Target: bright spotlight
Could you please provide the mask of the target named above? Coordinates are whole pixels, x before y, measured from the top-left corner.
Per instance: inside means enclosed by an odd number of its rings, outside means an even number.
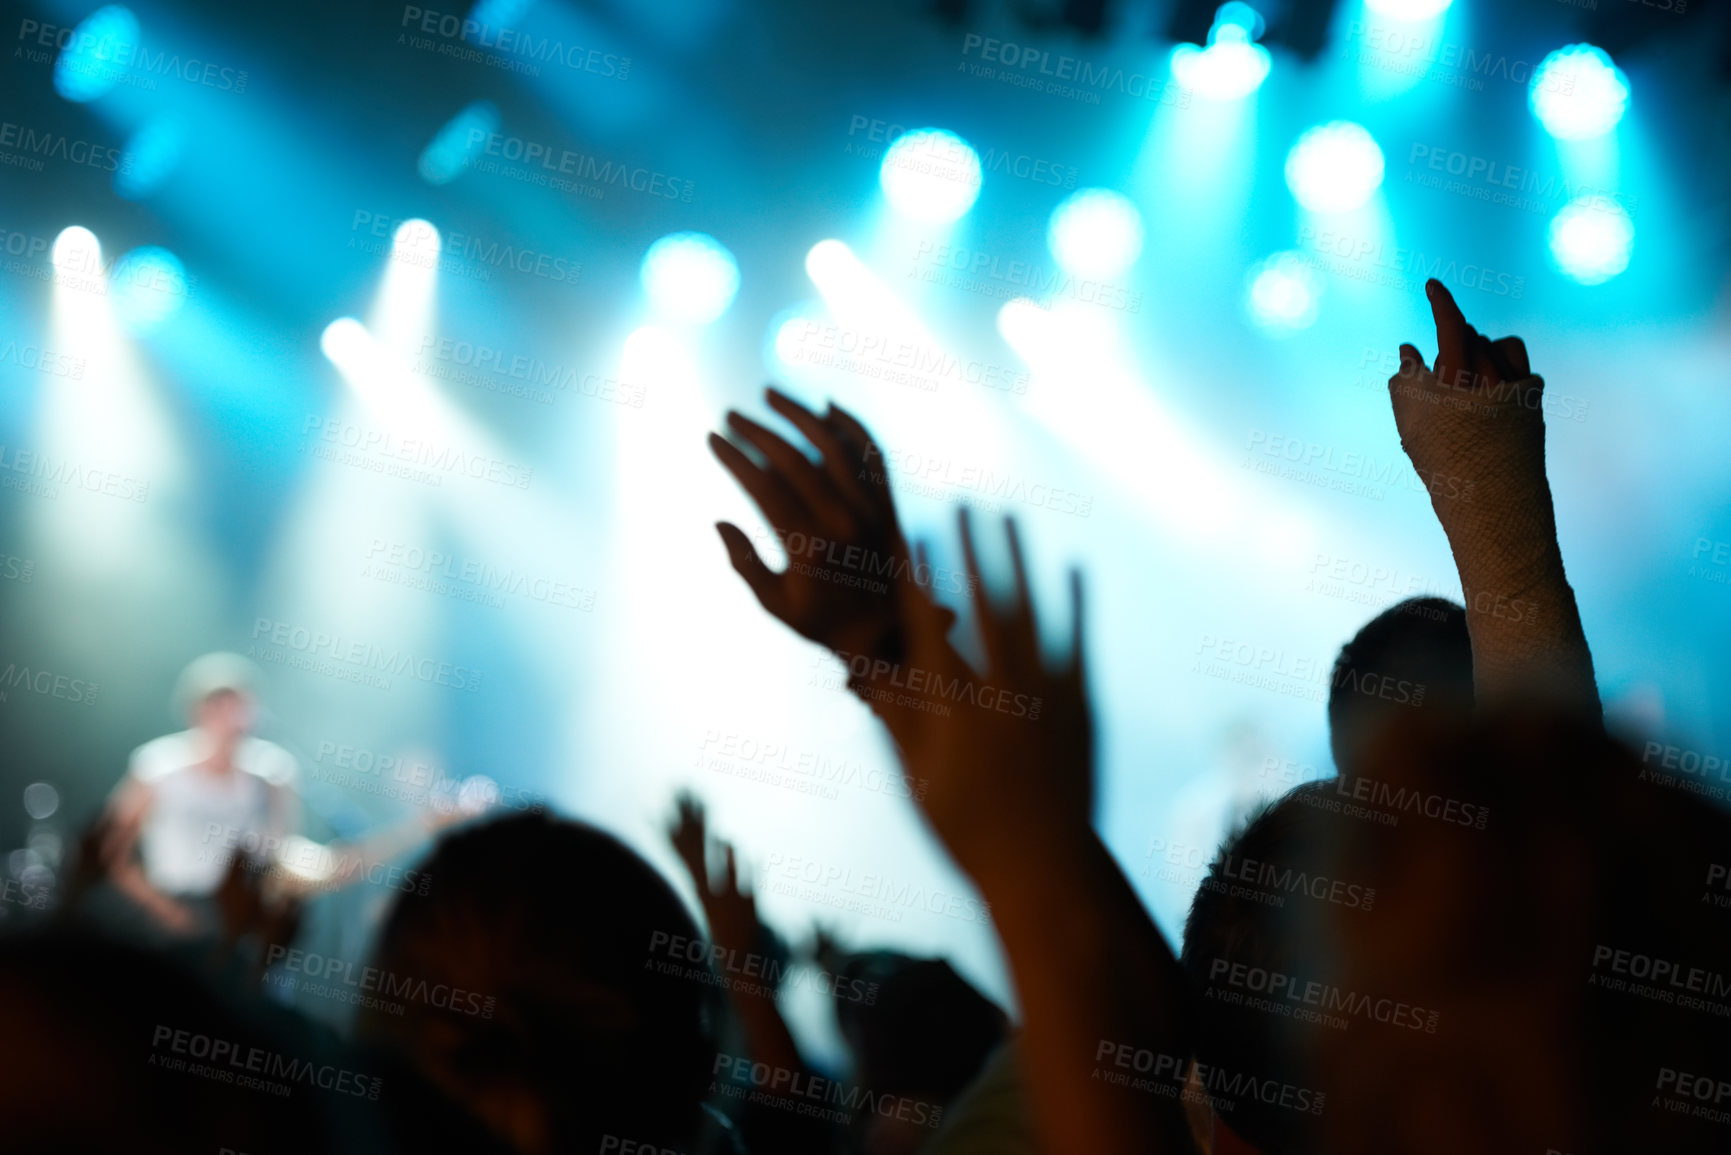
[[[1630,92],[1626,78],[1603,50],[1588,44],[1575,44],[1551,52],[1534,72],[1529,85],[1529,106],[1549,135],[1562,140],[1588,140],[1607,134],[1618,124],[1627,108]]]
[[[76,26],[55,64],[54,81],[56,90],[68,100],[81,103],[93,100],[108,92],[120,79],[128,61],[120,61],[123,54],[130,56],[138,47],[140,30],[138,20],[130,10],[120,5],[108,5],[95,11]]]
[[[182,156],[185,140],[185,131],[179,122],[171,118],[159,117],[149,121],[129,138],[114,178],[114,190],[125,199],[140,200],[156,192],[172,173]]]
[[[1235,0],[1219,8],[1208,38],[1208,47],[1180,43],[1173,48],[1170,64],[1174,78],[1181,86],[1206,98],[1221,101],[1239,100],[1257,91],[1271,70],[1271,57],[1267,50],[1254,43],[1262,28],[1262,17],[1246,4]]]
[[[51,262],[56,268],[69,273],[93,273],[101,270],[101,250],[99,241],[93,232],[81,226],[70,226],[58,233],[51,250]]]
[[[880,184],[889,202],[898,213],[920,221],[946,224],[961,217],[975,204],[981,187],[982,170],[978,155],[960,136],[942,129],[928,128],[908,132],[896,139],[886,151],[880,170]]]
[[[1271,336],[1284,337],[1310,327],[1318,317],[1324,282],[1317,269],[1299,252],[1286,251],[1274,254],[1251,268],[1247,276],[1246,309],[1252,321],[1263,331]]]
[[[402,222],[393,233],[393,254],[399,255],[412,252],[416,252],[436,258],[441,250],[441,239],[437,227],[423,218],[412,218]]]
[[[443,185],[451,182],[472,164],[486,141],[499,127],[500,115],[495,105],[480,99],[465,107],[444,125],[423,151],[418,161],[418,170],[423,179],[434,185]]]
[[[1050,251],[1063,269],[1076,276],[1099,279],[1116,276],[1128,268],[1139,257],[1144,237],[1144,228],[1139,211],[1129,199],[1118,193],[1104,188],[1086,188],[1076,192],[1059,204],[1050,217],[1047,240]]]
[[[377,293],[364,321],[367,331],[376,344],[397,354],[411,354],[435,327],[436,301],[442,242],[438,228],[426,219],[410,218],[399,224],[393,233],[391,252]]]
[[[830,237],[815,244],[808,252],[805,262],[805,270],[814,281],[823,281],[827,275],[851,270],[857,260],[844,242]]]
[[[110,277],[110,295],[118,320],[132,333],[147,333],[174,315],[184,304],[189,294],[189,286],[184,266],[172,252],[159,246],[144,246],[130,251],[119,259]]]
[[[1359,124],[1345,121],[1336,121],[1311,128],[1301,135],[1288,155],[1285,172],[1288,187],[1302,206],[1314,212],[1342,212],[1356,209],[1368,201],[1382,183],[1384,172],[1383,154],[1371,134]]]
[[[1629,265],[1634,237],[1634,226],[1626,211],[1613,200],[1602,196],[1585,195],[1575,198],[1551,220],[1548,232],[1549,251],[1554,264],[1569,278],[1585,285],[1599,285],[1621,274]]]
[[[66,331],[65,345],[73,340],[106,357],[114,351],[116,333],[113,313],[108,300],[108,279],[101,246],[95,234],[86,228],[76,225],[62,229],[50,247],[50,260],[54,271],[52,275],[55,327]]]
[[[321,335],[320,349],[329,360],[340,368],[353,368],[364,361],[370,350],[370,338],[361,322],[352,317],[342,317],[329,323]]]
[[[1452,0],[1366,0],[1366,7],[1379,14],[1394,19],[1409,22],[1415,22],[1427,20],[1439,15],[1450,7]]]
[[[903,341],[915,346],[931,345],[933,339],[920,318],[841,241],[831,238],[816,243],[808,252],[805,262],[806,272],[818,289],[828,313],[833,319],[856,337],[868,333],[874,340]]]
[[[740,278],[737,262],[729,250],[709,235],[697,232],[682,232],[663,237],[650,246],[643,259],[640,272],[641,283],[653,310],[668,317],[695,324],[707,324],[719,318],[731,304],[738,290]]]

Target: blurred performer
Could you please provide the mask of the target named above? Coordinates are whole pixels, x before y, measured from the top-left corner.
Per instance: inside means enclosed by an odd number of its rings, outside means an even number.
[[[236,849],[267,855],[298,831],[300,804],[296,786],[298,771],[294,757],[284,748],[251,735],[256,713],[256,672],[250,662],[234,653],[211,653],[194,660],[181,674],[174,697],[191,728],[147,742],[132,752],[127,773],[110,798],[102,856],[112,882],[168,931],[184,935],[216,931],[214,899]]]

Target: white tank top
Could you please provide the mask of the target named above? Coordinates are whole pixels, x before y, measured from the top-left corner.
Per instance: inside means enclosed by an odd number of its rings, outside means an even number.
[[[207,896],[214,892],[236,850],[259,855],[280,846],[282,837],[294,832],[294,792],[297,769],[293,756],[277,745],[249,736],[236,748],[233,771],[219,774],[199,765],[209,752],[201,733],[191,730],[158,738],[137,748],[130,759],[129,777],[151,788],[154,798],[141,826],[139,845],[143,869],[152,886],[170,895]]]

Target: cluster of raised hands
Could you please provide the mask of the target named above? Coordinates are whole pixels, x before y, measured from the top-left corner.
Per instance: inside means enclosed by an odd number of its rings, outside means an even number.
[[[850,687],[882,719],[910,775],[930,784],[918,806],[933,831],[989,901],[1023,1005],[1023,1054],[1034,1120],[1049,1149],[1106,1152],[1194,1150],[1193,1130],[1179,1099],[1116,1094],[1090,1074],[1102,1040],[1177,1057],[1193,1053],[1176,960],[1093,829],[1094,741],[1085,671],[1082,578],[1070,575],[1070,643],[1060,655],[1045,654],[1015,522],[1005,521],[1010,573],[998,583],[983,574],[966,510],[957,519],[981,664],[967,662],[948,637],[956,618],[923,582],[925,551],[905,540],[885,475],[865,467],[882,453],[857,417],[833,405],[821,414],[770,388],[767,405],[796,431],[804,446],[737,412],[727,414],[728,437],[711,434],[711,451],[749,494],[781,541],[821,541],[859,549],[877,571],[897,575],[884,593],[846,582],[816,563],[771,570],[740,527],[717,525],[733,566],[766,610],[802,636],[832,650],[848,666]],[[1591,662],[1561,563],[1544,463],[1543,388],[1518,337],[1489,341],[1468,324],[1445,287],[1427,284],[1439,348],[1432,366],[1408,343],[1388,387],[1398,434],[1420,479],[1454,475],[1476,480],[1470,501],[1431,485],[1432,504],[1454,552],[1465,590],[1480,705],[1538,689],[1597,712]],[[1483,591],[1541,606],[1541,619],[1517,627],[1473,603]],[[1005,693],[1017,709],[991,708]]]

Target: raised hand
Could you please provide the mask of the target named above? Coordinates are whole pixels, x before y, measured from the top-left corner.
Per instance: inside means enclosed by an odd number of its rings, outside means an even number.
[[[669,839],[677,855],[697,885],[701,897],[707,889],[708,876],[706,850],[707,840],[706,817],[703,805],[696,795],[688,791],[681,791],[675,799],[675,816],[668,829]]]
[[[881,451],[855,417],[832,404],[822,418],[777,390],[767,389],[767,404],[792,424],[818,452],[817,461],[768,428],[733,410],[727,414],[728,431],[740,444],[712,432],[710,449],[758,505],[788,553],[788,567],[779,573],[770,569],[742,529],[726,521],[716,524],[731,561],[766,610],[805,637],[842,653],[894,658],[901,649],[898,587],[920,583],[894,510]]]
[[[693,881],[715,944],[741,953],[760,949],[763,944],[763,928],[756,911],[754,897],[740,886],[735,848],[727,842],[715,841],[721,852],[722,870],[712,878],[708,866],[709,838],[703,804],[693,793],[681,792],[676,799],[676,814],[669,828],[669,839]]]
[[[1531,505],[1530,499],[1539,488],[1548,495],[1544,471],[1543,379],[1532,373],[1524,344],[1518,336],[1491,341],[1469,324],[1446,287],[1434,280],[1426,284],[1437,333],[1438,352],[1433,369],[1411,343],[1400,346],[1401,369],[1389,382],[1391,403],[1403,446],[1429,492],[1446,531],[1457,523],[1468,527],[1492,514],[1506,515],[1510,505]]]
[[[711,882],[704,906],[713,941],[726,948],[740,952],[763,951],[766,940],[763,926],[757,914],[754,896],[740,885],[735,849],[731,843],[717,840],[721,855],[721,871]]]
[[[922,596],[904,597],[907,667],[894,690],[868,685],[862,696],[894,694],[894,702],[880,710],[900,746],[910,774],[930,783],[921,808],[960,864],[971,873],[997,870],[1034,840],[1055,834],[1066,840],[1089,839],[1093,794],[1093,734],[1083,668],[1080,574],[1071,573],[1072,639],[1069,652],[1054,665],[1044,659],[1015,522],[1005,521],[1013,576],[1010,601],[995,606],[982,585],[970,520],[965,508],[958,519],[968,578],[979,592],[974,600],[976,627],[985,652],[985,670],[977,674],[948,643],[949,617]]]
[[[1494,393],[1502,383],[1518,381],[1532,376],[1524,344],[1519,337],[1511,336],[1492,342],[1479,333],[1467,322],[1446,286],[1433,279],[1427,283],[1427,295],[1432,307],[1439,348],[1434,375],[1442,385],[1458,391],[1480,390]],[[1423,361],[1415,347],[1405,343],[1402,347],[1403,360]]]
[[[1468,323],[1448,290],[1434,279],[1426,287],[1436,326],[1438,353],[1433,369],[1410,343],[1400,346],[1401,370],[1389,380],[1391,402],[1402,445],[1431,494],[1433,508],[1450,542],[1463,587],[1473,651],[1475,689],[1482,704],[1512,692],[1543,695],[1596,714],[1598,702],[1591,660],[1575,600],[1565,576],[1545,461],[1542,378],[1532,374],[1525,345],[1517,336],[1490,341]]]
[[[737,960],[735,965],[744,966],[749,952],[769,953],[769,934],[757,915],[754,897],[741,887],[735,851],[731,844],[719,841],[723,869],[712,882],[708,866],[709,837],[703,803],[692,793],[684,790],[677,796],[675,815],[668,828],[669,839],[693,881],[709,927],[711,942]],[[777,1007],[773,982],[761,983],[761,990],[749,991],[730,981],[725,987],[745,1033],[748,1049],[754,1058],[791,1071],[805,1069],[799,1049]],[[760,964],[753,970],[760,974],[766,969]]]
[[[889,725],[910,774],[930,782],[921,808],[956,860],[981,888],[1010,963],[1024,1012],[1020,1059],[1034,1117],[1046,1150],[1135,1153],[1195,1151],[1180,1101],[1119,1087],[1097,1077],[1103,1045],[1177,1057],[1189,1056],[1187,987],[1175,960],[1124,876],[1092,830],[1094,739],[1085,677],[1080,577],[1071,573],[1072,637],[1065,655],[1051,663],[1043,653],[1014,522],[1006,524],[1012,575],[1011,597],[1000,606],[983,587],[969,519],[963,510],[959,526],[986,668],[978,674],[947,644],[948,621],[919,596],[903,598],[908,662],[888,677],[869,678],[861,691]]]

